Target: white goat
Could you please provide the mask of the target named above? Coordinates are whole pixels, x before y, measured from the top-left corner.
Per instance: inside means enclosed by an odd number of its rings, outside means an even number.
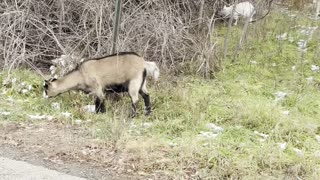
[[[252,20],[252,18],[255,13],[255,10],[253,5],[248,1],[244,2],[242,2],[235,5],[232,5],[228,7],[226,6],[224,6],[220,13],[222,13],[220,14],[226,17],[229,17],[235,20],[234,26],[235,25],[237,25],[239,17],[250,18],[250,23]],[[234,6],[235,6],[235,9],[233,13],[233,17],[231,17]]]

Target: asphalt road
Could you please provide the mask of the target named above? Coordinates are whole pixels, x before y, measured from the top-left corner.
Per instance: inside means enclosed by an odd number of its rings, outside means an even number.
[[[83,178],[81,178],[65,174],[52,170],[39,166],[32,165],[28,163],[21,161],[12,160],[7,158],[0,157],[0,180],[86,180]]]

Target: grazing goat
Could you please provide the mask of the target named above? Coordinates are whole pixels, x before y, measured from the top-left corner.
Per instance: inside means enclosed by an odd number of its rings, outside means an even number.
[[[44,84],[44,90],[43,94],[45,98],[53,97],[70,90],[81,90],[86,93],[94,95],[96,98],[95,102],[96,112],[105,112],[104,99],[105,101],[105,92],[111,91],[107,89],[112,89],[118,92],[128,92],[131,98],[132,102],[133,111],[131,115],[133,118],[136,114],[136,107],[138,100],[138,95],[140,94],[144,100],[146,111],[146,115],[150,114],[151,111],[149,95],[146,88],[146,75],[150,76],[155,80],[157,80],[159,76],[159,69],[155,63],[146,61],[141,57],[135,53],[131,52],[122,52],[120,53],[100,58],[86,60],[75,69],[60,79],[52,79],[48,81],[46,80]]]

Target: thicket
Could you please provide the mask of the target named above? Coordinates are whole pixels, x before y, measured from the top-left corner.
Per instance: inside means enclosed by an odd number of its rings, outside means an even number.
[[[78,59],[90,57],[96,57],[111,54],[115,7],[115,0],[1,0],[0,5],[0,64],[2,68],[11,69],[23,64],[40,67],[47,68],[52,64],[52,60],[63,55],[69,55]],[[143,1],[131,0],[123,0],[123,9],[117,48],[118,51],[135,51],[151,61],[156,61],[166,69],[179,72],[187,67],[194,72],[205,72],[206,75],[217,67],[219,60],[216,55],[216,44],[212,40],[215,24],[220,18],[216,15],[223,5],[231,2],[226,0],[147,0]]]

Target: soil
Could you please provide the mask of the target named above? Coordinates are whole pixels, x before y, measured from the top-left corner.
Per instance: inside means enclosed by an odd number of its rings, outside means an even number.
[[[7,122],[0,124],[0,156],[12,159],[25,161],[35,165],[43,166],[55,170],[72,175],[89,179],[144,179],[148,178],[135,175],[131,170],[127,171],[125,164],[121,164],[122,155],[113,147],[102,143],[90,136],[90,134],[83,128],[53,122],[29,123]]]

